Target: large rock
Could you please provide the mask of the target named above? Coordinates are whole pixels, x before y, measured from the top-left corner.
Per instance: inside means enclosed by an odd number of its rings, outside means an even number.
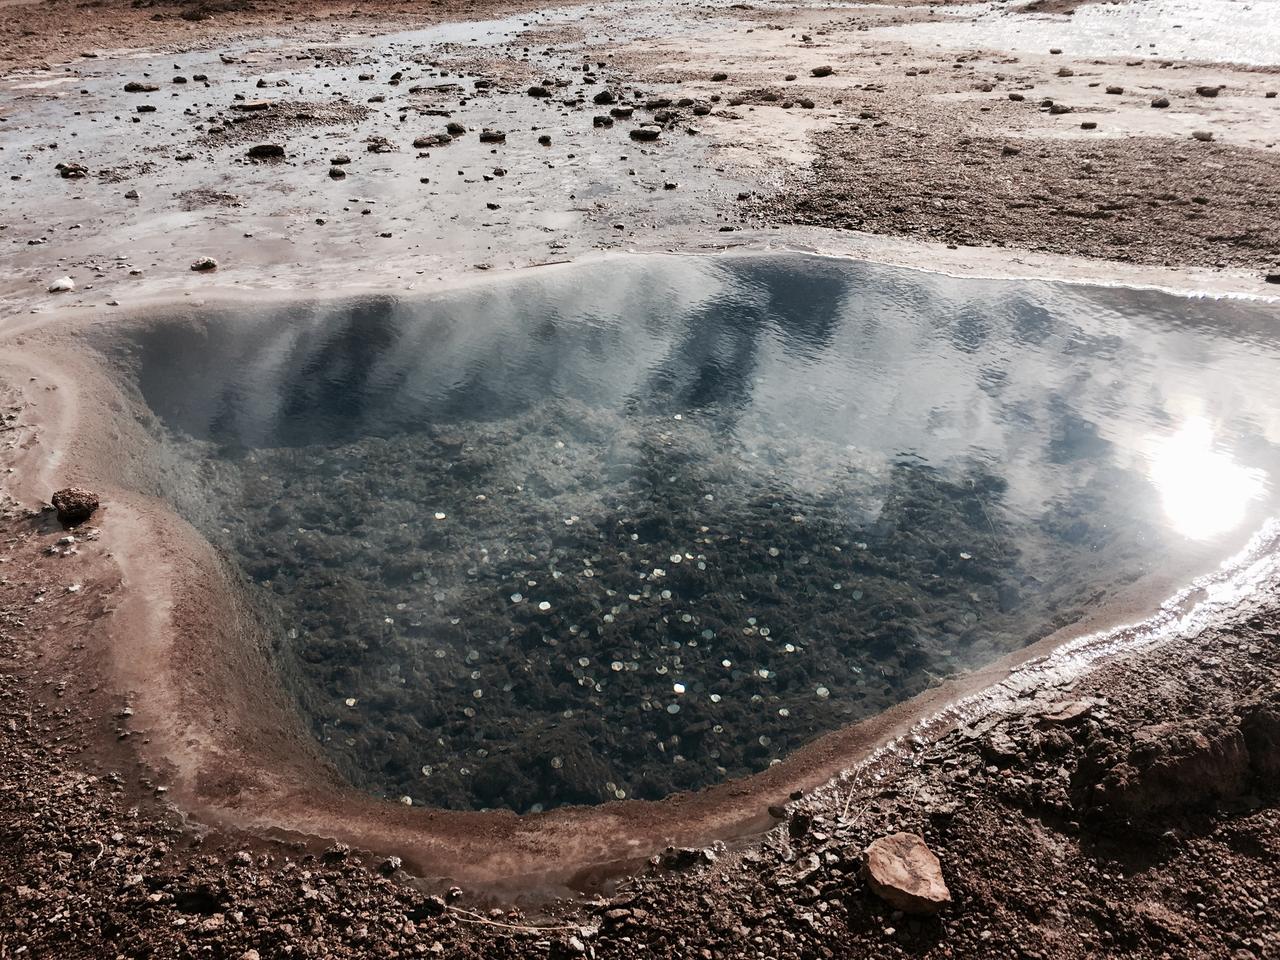
[[[68,487],[56,491],[50,500],[57,511],[59,521],[68,527],[87,521],[99,506],[99,499],[96,494],[82,488]]]
[[[1265,788],[1280,790],[1280,694],[1274,694],[1271,698],[1251,705],[1242,712],[1241,731],[1246,743],[1252,768],[1257,782]]]
[[[1079,805],[1100,815],[1123,819],[1158,818],[1199,807],[1209,807],[1240,797],[1247,789],[1250,773],[1250,754],[1239,727],[1209,718],[1200,718],[1139,728],[1128,746],[1103,738],[1092,744],[1082,759],[1072,780]]]
[[[868,883],[872,890],[892,906],[907,913],[933,915],[951,902],[951,896],[943,878],[939,861],[920,836],[906,832],[900,832],[876,840],[867,849],[866,871]]]

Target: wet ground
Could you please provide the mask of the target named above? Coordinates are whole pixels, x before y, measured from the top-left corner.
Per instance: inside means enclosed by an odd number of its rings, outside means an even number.
[[[714,259],[647,258],[565,269],[418,300],[375,299],[189,316],[147,327],[124,351],[172,459],[163,493],[242,569],[275,622],[274,659],[327,752],[352,781],[379,794],[439,806],[529,810],[634,797],[652,799],[757,772],[817,735],[873,715],[945,678],[991,661],[1122,597],[1151,572],[1191,578],[1236,551],[1275,505],[1275,311],[1267,306],[1065,285],[974,281],[793,256]]]

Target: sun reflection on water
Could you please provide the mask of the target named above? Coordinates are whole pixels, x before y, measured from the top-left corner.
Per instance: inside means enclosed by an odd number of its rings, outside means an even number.
[[[1250,502],[1262,497],[1268,488],[1268,477],[1264,471],[1240,465],[1231,456],[1215,448],[1213,428],[1205,417],[1188,418],[1173,434],[1155,440],[1149,474],[1160,495],[1164,511],[1175,531],[1193,540],[1208,540],[1235,530],[1245,519]]]

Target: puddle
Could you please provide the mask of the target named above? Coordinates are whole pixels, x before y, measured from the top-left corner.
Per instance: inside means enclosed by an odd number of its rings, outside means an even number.
[[[1274,0],[1147,0],[1141,3],[1090,3],[1078,7],[1070,17],[1013,12],[1003,3],[936,7],[937,22],[915,23],[878,31],[893,33],[912,43],[932,43],[951,49],[981,48],[1044,54],[1051,48],[1061,49],[1065,55],[1078,58],[1133,57],[1264,65],[1280,64],[1280,20]]]
[[[416,300],[381,298],[191,312],[135,329],[118,352],[155,417],[164,493],[239,569],[274,627],[273,659],[323,749],[350,781],[376,794],[452,808],[538,809],[664,795],[758,772],[797,747],[1142,591],[1145,576],[1200,575],[1240,548],[1274,511],[1280,458],[1279,344],[1274,306],[1052,283],[970,280],[795,254],[725,258],[637,257],[545,270]]]

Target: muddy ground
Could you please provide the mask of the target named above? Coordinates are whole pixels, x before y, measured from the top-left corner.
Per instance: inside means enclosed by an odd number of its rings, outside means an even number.
[[[940,14],[917,4],[796,10],[767,6],[573,8],[552,16],[510,4],[117,4],[0,5],[0,240],[0,335],[15,339],[54,315],[99,323],[118,308],[233,286],[244,292],[343,286],[405,289],[468,273],[570,259],[609,249],[698,249],[783,243],[974,272],[1043,272],[1264,295],[1280,271],[1275,160],[1280,124],[1276,67],[1197,58],[934,46],[911,32]],[[917,752],[918,764],[894,779],[843,786],[793,800],[764,840],[663,856],[631,878],[579,876],[580,900],[507,902],[410,878],[384,849],[363,855],[320,841],[213,828],[179,810],[164,789],[167,771],[145,764],[91,638],[120,601],[121,575],[102,563],[82,582],[56,524],[29,496],[5,506],[0,594],[0,957],[610,956],[1257,957],[1280,955],[1276,595],[1267,588],[1225,622],[1120,658]],[[867,843],[900,828],[919,833],[938,856],[953,902],[932,919],[899,915],[869,890],[863,867]],[[501,28],[380,37],[383,32],[524,11]],[[24,470],[19,417],[19,407],[5,409],[6,468]],[[423,146],[454,122],[466,130]],[[1090,5],[1048,4],[1059,16]],[[66,275],[74,291],[45,292]],[[480,142],[485,126],[506,138]]]

